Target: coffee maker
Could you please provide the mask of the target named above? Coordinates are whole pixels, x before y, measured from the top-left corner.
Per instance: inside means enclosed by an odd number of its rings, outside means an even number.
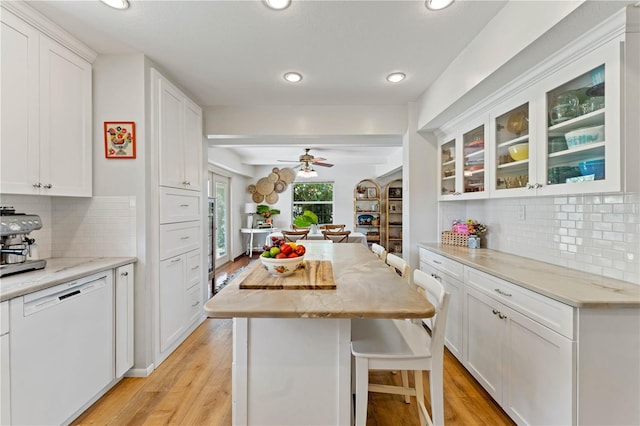
[[[31,232],[42,228],[41,218],[37,215],[21,213],[16,213],[14,207],[0,207],[0,277],[7,275],[31,270],[44,268],[46,264],[46,260],[36,260],[28,259],[32,254],[32,248],[35,240],[26,236]]]

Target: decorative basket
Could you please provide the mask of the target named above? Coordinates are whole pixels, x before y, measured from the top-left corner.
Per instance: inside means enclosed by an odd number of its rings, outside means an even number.
[[[461,234],[448,231],[443,231],[441,235],[441,243],[446,245],[463,246],[468,246],[468,235]]]

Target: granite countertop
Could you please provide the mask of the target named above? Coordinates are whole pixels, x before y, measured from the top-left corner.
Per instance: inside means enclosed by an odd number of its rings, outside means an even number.
[[[574,307],[583,308],[629,307],[636,308],[640,307],[640,286],[628,282],[591,274],[585,272],[488,249],[472,249],[435,243],[419,243],[418,246],[489,274]]]
[[[14,274],[0,278],[0,301],[3,301],[27,294],[106,270],[113,269],[128,264],[137,262],[137,257],[104,257],[98,258],[92,257],[90,258],[49,258],[44,269]]]
[[[254,269],[263,267],[260,260],[255,261],[240,274],[227,286],[205,304],[205,311],[209,317],[220,318],[245,317],[300,318],[425,318],[433,316],[434,308],[414,287],[410,286],[363,245],[358,243],[338,243],[334,244],[308,244],[305,260],[331,260],[336,286],[336,290],[250,289],[240,289],[240,284]]]

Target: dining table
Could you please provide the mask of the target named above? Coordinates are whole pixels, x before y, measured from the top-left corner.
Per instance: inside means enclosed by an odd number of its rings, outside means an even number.
[[[304,258],[305,267],[286,277],[273,277],[264,270],[261,260],[256,260],[223,289],[205,304],[205,311],[209,318],[233,318],[232,409],[232,424],[238,425],[347,425],[352,423],[351,356],[350,352],[351,320],[357,318],[431,318],[435,311],[427,299],[360,243],[308,244]]]
[[[348,243],[358,243],[363,245],[364,247],[368,247],[367,237],[365,233],[360,232],[356,232],[352,231],[348,237]],[[310,231],[307,235],[306,239],[311,240],[323,240],[324,236],[321,231],[315,232]],[[282,238],[282,232],[278,230],[271,233],[270,236],[274,236]],[[301,238],[298,236],[291,236],[290,239],[296,241]]]

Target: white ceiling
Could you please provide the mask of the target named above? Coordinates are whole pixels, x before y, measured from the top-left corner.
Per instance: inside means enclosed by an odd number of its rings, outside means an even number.
[[[27,2],[101,55],[142,52],[159,65],[202,106],[229,105],[403,105],[418,98],[460,52],[504,5],[507,1],[459,0],[452,6],[439,12],[427,10],[422,0],[368,1],[354,0],[294,0],[291,6],[283,11],[271,11],[260,0],[204,1],[130,0],[131,8],[125,11],[114,10],[95,0],[51,0]],[[291,140],[284,143],[273,141],[234,141],[230,146],[249,164],[271,164],[279,158],[297,158],[303,147],[328,147],[330,140]],[[354,156],[355,151],[360,162],[383,162],[400,142],[397,138],[389,138],[385,143],[378,141],[376,149],[362,148],[363,140],[351,140],[346,144],[337,144],[321,155],[337,164]],[[407,73],[407,80],[395,85],[385,82],[385,76],[394,70]],[[282,74],[290,70],[300,71],[304,77],[301,83],[293,84],[283,81]]]

